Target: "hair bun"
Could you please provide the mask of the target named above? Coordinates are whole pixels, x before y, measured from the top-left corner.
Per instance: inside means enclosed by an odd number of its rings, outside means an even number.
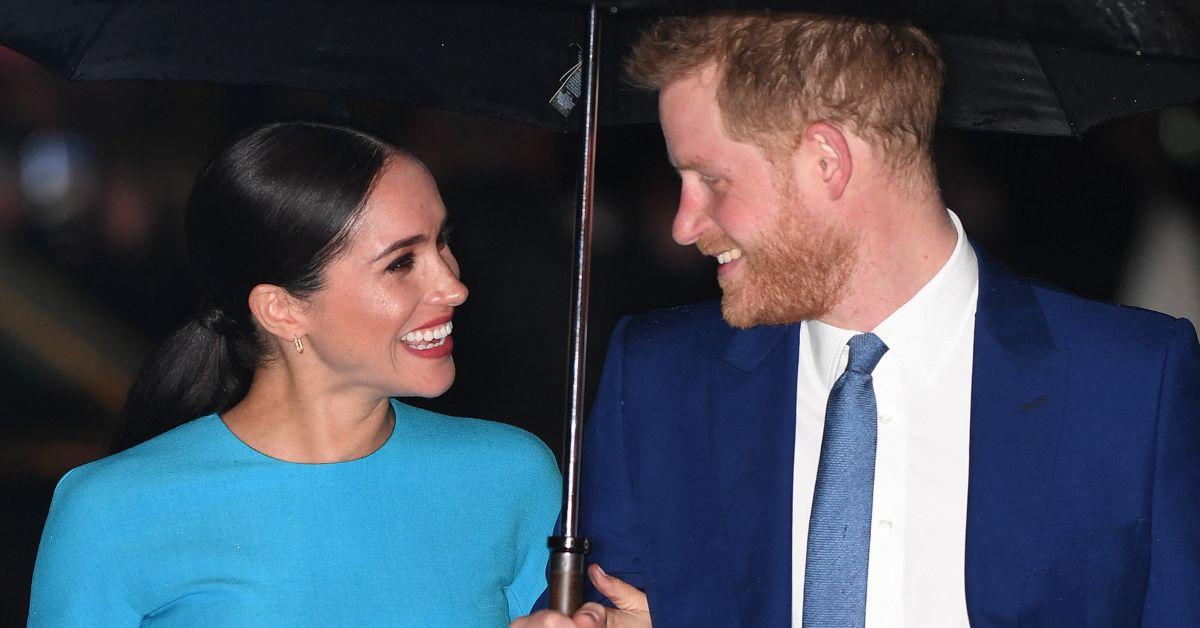
[[[200,312],[197,316],[197,320],[200,325],[218,334],[225,336],[235,331],[237,327],[236,321],[228,316],[223,309],[218,306],[209,303],[202,307]]]

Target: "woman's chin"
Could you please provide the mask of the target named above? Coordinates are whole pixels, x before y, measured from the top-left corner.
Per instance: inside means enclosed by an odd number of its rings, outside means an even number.
[[[449,373],[444,377],[432,377],[420,382],[406,381],[401,383],[396,392],[390,395],[396,397],[407,397],[430,398],[439,397],[450,389],[455,379],[454,362],[450,361],[448,367]]]

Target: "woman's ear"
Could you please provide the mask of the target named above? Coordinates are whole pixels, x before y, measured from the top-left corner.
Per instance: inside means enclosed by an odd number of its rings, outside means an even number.
[[[815,122],[806,129],[803,145],[808,147],[807,156],[816,163],[816,175],[821,185],[825,190],[830,200],[840,199],[849,183],[852,173],[853,161],[849,145],[843,133],[835,125],[825,122]]]
[[[278,338],[283,342],[291,342],[306,335],[308,321],[303,303],[282,287],[271,284],[259,284],[252,289],[248,297],[248,306],[251,314],[263,330]]]

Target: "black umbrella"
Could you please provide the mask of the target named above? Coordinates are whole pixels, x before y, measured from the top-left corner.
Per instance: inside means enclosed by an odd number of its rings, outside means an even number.
[[[654,98],[622,84],[616,71],[600,75],[599,66],[615,68],[647,21],[664,12],[740,8],[792,9],[911,20],[933,32],[947,62],[947,79],[941,122],[949,127],[1053,135],[1077,135],[1112,117],[1200,100],[1200,10],[1192,0],[1000,0],[970,3],[952,0],[895,3],[884,0],[764,0],[760,2],[655,0],[493,2],[481,0],[424,0],[390,3],[359,0],[210,0],[206,2],[147,0],[7,0],[0,8],[0,41],[71,80],[108,79],[190,80],[298,88],[350,96],[365,96],[511,119],[582,133],[569,356],[563,535],[552,539],[551,607],[567,612],[577,607],[586,541],[577,536],[579,421],[582,411],[596,126],[655,120]],[[600,47],[600,22],[605,22],[607,45]]]
[[[7,0],[0,9],[0,40],[69,79],[175,79],[300,88],[343,95],[366,96],[522,121],[565,130],[579,130],[581,116],[560,113],[571,109],[570,85],[559,91],[588,43],[587,3],[581,0],[550,1],[422,0],[387,2],[320,0],[210,0],[205,2],[138,0]],[[664,12],[752,6],[908,18],[929,29],[942,46],[949,70],[941,122],[949,127],[1056,135],[1078,135],[1100,122],[1123,115],[1200,100],[1200,6],[1192,0],[996,0],[981,2],[937,0],[896,3],[885,0],[695,0],[612,0],[602,3],[605,34],[601,65],[614,69],[601,77],[602,124],[655,121],[654,98],[622,84],[615,68],[647,21]]]

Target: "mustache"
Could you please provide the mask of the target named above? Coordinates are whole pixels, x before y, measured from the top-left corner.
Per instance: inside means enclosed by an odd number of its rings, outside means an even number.
[[[719,234],[711,233],[705,233],[700,236],[695,246],[703,254],[709,256],[714,256],[720,253],[728,251],[734,248],[741,248],[737,244],[727,237]]]

